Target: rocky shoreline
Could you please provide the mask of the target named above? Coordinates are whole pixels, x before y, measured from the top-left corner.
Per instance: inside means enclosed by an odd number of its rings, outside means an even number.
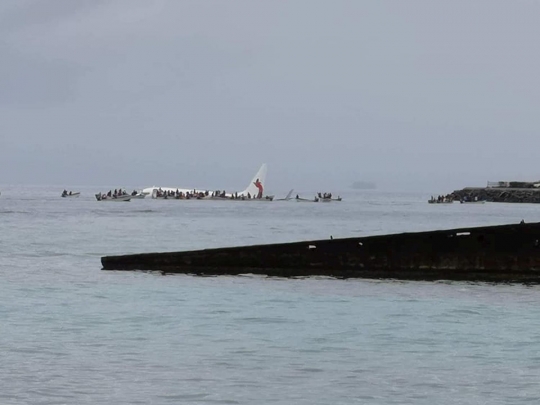
[[[540,188],[512,188],[494,187],[478,188],[468,187],[463,189],[454,191],[450,195],[453,200],[458,201],[466,200],[473,201],[478,200],[492,202],[519,203],[540,203]]]

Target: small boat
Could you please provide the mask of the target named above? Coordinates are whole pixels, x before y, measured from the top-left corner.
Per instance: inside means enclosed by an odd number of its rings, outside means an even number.
[[[429,202],[427,203],[432,204],[452,204],[454,201],[450,199],[439,200],[435,199],[431,199],[427,201]]]
[[[97,193],[99,194],[95,194],[97,201],[109,201],[124,202],[128,202],[133,198],[130,194],[125,195],[109,196],[106,194]]]
[[[338,201],[342,201],[342,199],[339,195],[337,198],[333,198],[332,195],[332,193],[317,193],[315,197],[315,201],[318,202],[327,202]]]
[[[320,197],[316,196],[312,199],[310,199],[302,198],[297,195],[295,199],[298,202],[327,202],[325,203],[336,201],[342,201],[342,198],[338,196],[337,198],[327,197]]]
[[[61,197],[64,198],[78,198],[80,196],[80,192],[73,192],[69,191],[71,192],[62,192]]]
[[[295,199],[294,200],[298,202],[319,202],[319,198],[317,197],[313,198],[315,199],[310,199],[302,198],[297,195]]]
[[[146,196],[146,194],[142,192],[135,192],[130,195],[131,199],[144,199]]]
[[[154,189],[151,195],[152,200],[153,199],[162,200],[185,200],[196,199],[196,197],[188,195],[183,193],[179,194],[174,193],[172,194],[163,193],[163,194],[158,193],[158,189]]]
[[[460,203],[463,204],[483,204],[487,201],[483,200],[469,201],[461,200]]]
[[[234,201],[251,201],[262,202],[266,202],[273,201],[274,199],[274,195],[268,195],[261,198],[254,198],[248,199],[250,198],[240,199],[234,199]]]
[[[322,202],[327,202],[338,201],[338,202],[342,201],[342,198],[338,196],[337,198],[320,198],[319,201]]]

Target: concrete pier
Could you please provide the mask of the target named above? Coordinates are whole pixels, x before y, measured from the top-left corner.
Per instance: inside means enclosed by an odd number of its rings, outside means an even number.
[[[207,275],[234,275],[248,273],[285,277],[310,276],[329,276],[341,278],[388,278],[408,280],[455,280],[509,282],[540,282],[540,223],[533,223],[467,228],[352,238],[319,240],[289,243],[249,246],[166,253],[152,253],[117,256],[106,256],[101,259],[104,270],[136,270]]]

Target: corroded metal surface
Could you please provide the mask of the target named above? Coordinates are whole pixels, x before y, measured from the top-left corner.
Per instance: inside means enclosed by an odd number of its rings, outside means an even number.
[[[102,257],[103,270],[140,270],[209,275],[232,275],[248,273],[287,277],[320,275],[344,278],[388,278],[418,280],[435,280],[440,279],[455,280],[540,282],[540,223],[470,228],[340,239],[317,240],[301,242],[164,253],[153,253]]]

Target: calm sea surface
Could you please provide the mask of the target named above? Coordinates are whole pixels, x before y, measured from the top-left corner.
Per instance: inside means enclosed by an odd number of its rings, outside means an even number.
[[[337,280],[324,278],[286,279],[245,276],[227,277],[162,276],[154,273],[101,271],[101,255],[174,250],[363,235],[481,225],[540,221],[540,206],[523,204],[428,205],[428,195],[387,193],[372,191],[342,193],[344,202],[327,204],[284,202],[266,203],[138,200],[127,203],[95,202],[93,194],[110,188],[79,188],[83,195],[77,199],[60,199],[61,188],[4,186],[0,191],[0,404],[474,404],[537,404],[540,400],[540,286],[381,281],[371,280]]]

